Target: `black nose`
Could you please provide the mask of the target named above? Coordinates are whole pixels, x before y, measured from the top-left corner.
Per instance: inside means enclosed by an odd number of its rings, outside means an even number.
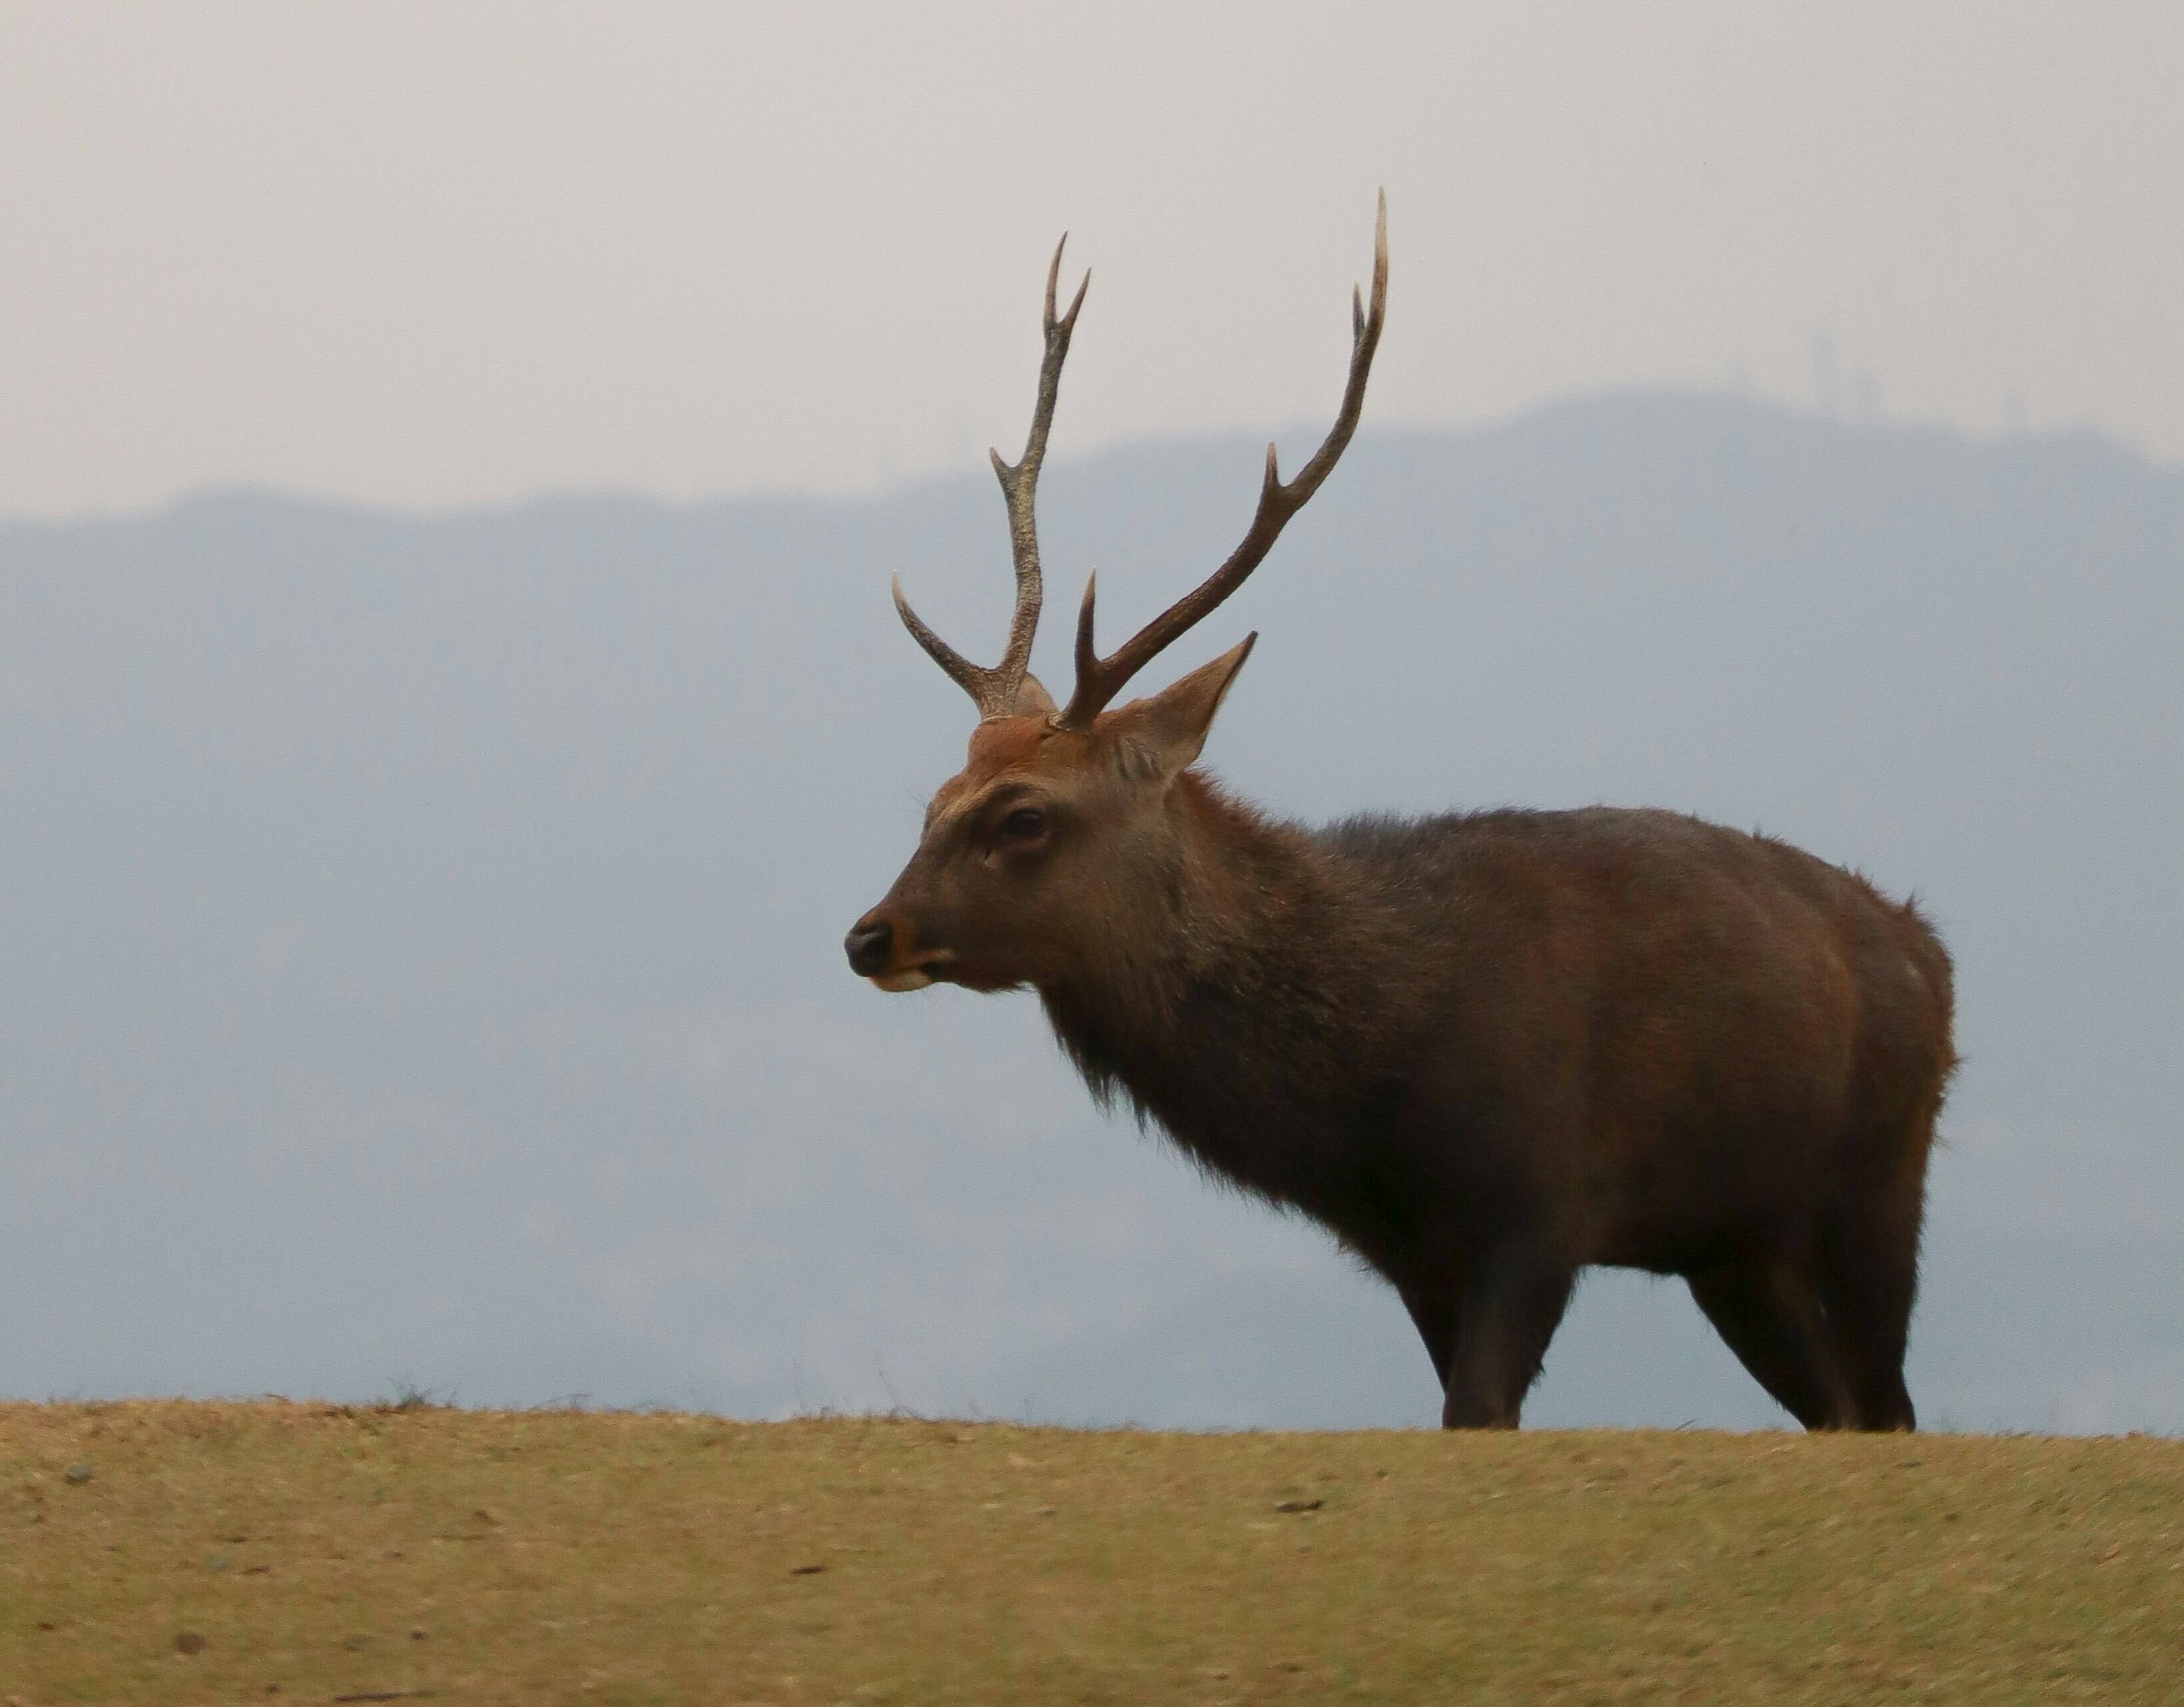
[[[851,969],[860,976],[872,976],[882,971],[888,965],[892,942],[892,925],[883,920],[859,922],[845,937],[845,948]]]

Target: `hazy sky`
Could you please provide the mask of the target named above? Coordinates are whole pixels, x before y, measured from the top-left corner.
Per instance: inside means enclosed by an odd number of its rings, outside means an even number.
[[[465,504],[572,485],[694,494],[790,487],[850,491],[951,466],[1022,435],[1036,353],[1036,291],[1057,232],[1097,275],[1068,384],[1056,453],[1146,435],[1324,416],[1340,388],[1349,286],[1367,270],[1373,189],[1389,191],[1395,286],[1370,413],[1381,423],[1490,418],[1569,391],[1661,383],[1720,388],[1974,426],[2094,425],[2171,460],[2184,457],[2184,9],[2170,5],[1025,5],[96,4],[0,4],[0,514],[137,506],[204,483],[262,483],[399,504]]]

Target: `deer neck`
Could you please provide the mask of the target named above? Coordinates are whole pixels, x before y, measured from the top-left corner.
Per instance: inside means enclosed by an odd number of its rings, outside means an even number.
[[[1312,1195],[1297,1162],[1320,1147],[1286,1142],[1286,1135],[1315,1121],[1346,1083],[1374,1030],[1381,954],[1340,872],[1307,831],[1271,821],[1192,773],[1176,785],[1180,829],[1171,860],[1144,883],[1128,928],[1113,931],[1072,973],[1039,991],[1056,1036],[1103,1106],[1123,1093],[1141,1120],[1154,1119],[1202,1161],[1252,1190],[1295,1201]]]

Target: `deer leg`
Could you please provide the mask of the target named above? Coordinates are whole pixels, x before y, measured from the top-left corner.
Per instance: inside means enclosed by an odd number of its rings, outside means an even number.
[[[1444,1427],[1517,1427],[1523,1398],[1540,1373],[1547,1347],[1566,1309],[1577,1276],[1574,1268],[1531,1253],[1491,1254],[1468,1276],[1457,1311],[1458,1324],[1455,1347],[1445,1386]]]
[[[1915,1429],[1915,1412],[1903,1376],[1910,1315],[1916,1294],[1922,1189],[1915,1178],[1908,1189],[1863,1205],[1822,1234],[1820,1285],[1840,1360],[1856,1398],[1859,1426],[1872,1430]]]
[[[1454,1272],[1435,1271],[1409,1276],[1396,1283],[1397,1290],[1433,1363],[1438,1382],[1446,1393],[1453,1360],[1458,1329],[1462,1291],[1461,1281]]]
[[[1776,1256],[1702,1271],[1686,1278],[1695,1300],[1744,1366],[1779,1403],[1809,1431],[1857,1426],[1858,1410],[1836,1358],[1819,1294],[1810,1276]]]

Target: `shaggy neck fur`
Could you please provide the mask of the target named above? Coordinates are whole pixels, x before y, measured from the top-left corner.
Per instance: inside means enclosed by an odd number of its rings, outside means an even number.
[[[1195,773],[1185,773],[1173,790],[1180,832],[1173,866],[1160,873],[1159,904],[1145,925],[1106,937],[1072,973],[1039,991],[1056,1037],[1104,1107],[1121,1091],[1142,1122],[1154,1120],[1206,1168],[1255,1194],[1305,1209],[1349,1235],[1345,1204],[1357,1195],[1357,1152],[1325,1141],[1328,1126],[1352,1125],[1391,1089],[1383,1071],[1388,1004],[1397,976],[1396,935],[1346,863],[1311,831],[1269,820]]]

